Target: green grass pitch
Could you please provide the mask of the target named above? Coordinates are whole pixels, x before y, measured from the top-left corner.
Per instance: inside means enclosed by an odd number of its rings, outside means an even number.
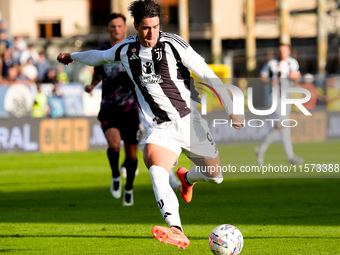
[[[292,254],[296,255],[325,254],[340,254],[340,179],[322,175],[317,178],[293,178],[299,176],[292,174],[283,178],[273,178],[269,175],[243,175],[238,178],[226,178],[221,185],[203,183],[195,185],[193,200],[190,204],[186,204],[178,193],[182,223],[191,244],[186,250],[181,250],[176,247],[158,242],[151,234],[151,228],[155,225],[166,225],[158,209],[152,189],[150,177],[139,153],[139,165],[140,173],[135,180],[134,193],[135,203],[134,207],[122,207],[122,201],[113,199],[109,192],[110,172],[105,150],[84,152],[52,154],[29,153],[0,155],[0,254],[165,254],[210,254],[208,239],[211,230],[218,225],[225,223],[233,224],[240,229],[244,237],[244,245],[241,255],[261,255]],[[322,143],[295,144],[295,152],[306,159],[306,163],[340,163],[340,140]],[[243,165],[256,165],[253,149],[254,144],[225,146],[220,149],[223,164],[231,164],[239,167]],[[265,157],[268,163],[279,164],[287,162],[280,144],[273,144]],[[188,160],[181,156],[179,165],[189,166]]]

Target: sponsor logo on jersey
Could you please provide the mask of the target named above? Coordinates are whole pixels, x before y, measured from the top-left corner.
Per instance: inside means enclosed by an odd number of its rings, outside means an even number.
[[[153,71],[153,64],[151,62],[147,62],[143,64],[143,73],[147,74],[151,74]]]
[[[139,76],[140,80],[142,85],[145,86],[148,84],[153,84],[162,83],[163,81],[160,74],[155,74],[153,64],[150,62],[145,62],[142,66],[142,68],[143,74]]]
[[[163,81],[161,77],[161,75],[153,74],[145,76],[144,75],[140,75],[139,77],[142,85],[145,86],[148,84],[153,84],[162,83]]]

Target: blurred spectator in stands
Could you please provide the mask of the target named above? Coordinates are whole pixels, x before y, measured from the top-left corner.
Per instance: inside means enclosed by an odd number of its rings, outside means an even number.
[[[6,56],[10,55],[11,42],[9,41],[7,33],[6,26],[5,22],[2,20],[0,20],[0,83],[2,82],[5,75],[7,75],[8,69],[7,64],[6,66],[7,61],[8,61]]]
[[[27,49],[27,45],[23,37],[23,36],[20,35],[15,37],[14,46],[14,48],[12,56],[14,62],[20,64],[20,60],[22,52]]]
[[[59,118],[64,116],[64,110],[63,101],[62,99],[63,95],[61,92],[57,83],[54,83],[54,86],[52,91],[52,95],[47,98],[48,102],[48,115],[53,118]]]
[[[3,74],[2,76],[3,72],[3,57],[4,56],[0,55],[0,85],[2,83],[3,79]]]
[[[38,81],[43,81],[45,79],[50,68],[50,63],[46,57],[45,53],[40,51],[38,60],[35,64],[36,67],[38,71]]]
[[[21,83],[21,80],[19,78],[20,66],[17,64],[15,64],[9,68],[6,77],[3,77],[2,83],[6,85],[12,85],[17,83]]]
[[[26,61],[25,65],[22,68],[22,70],[23,80],[27,81],[27,84],[35,83],[37,80],[38,76],[38,72],[37,68],[33,65],[33,60],[32,58],[28,58]]]
[[[34,102],[32,106],[31,112],[31,116],[35,118],[41,118],[45,117],[48,109],[47,99],[46,95],[42,93],[41,89],[41,85],[39,82],[37,85],[37,93],[35,97]]]
[[[326,93],[325,97],[326,105],[328,111],[340,111],[340,85],[339,80],[334,77],[331,77],[326,79]]]
[[[94,68],[91,66],[86,66],[80,70],[78,77],[79,81],[85,85],[90,84],[91,84],[94,71]]]
[[[47,73],[47,74],[43,80],[40,82],[45,83],[55,84],[59,83],[57,82],[55,70],[52,68],[50,68]]]
[[[314,79],[313,75],[309,73],[308,73],[304,75],[304,83],[299,86],[302,88],[304,88],[310,91],[311,95],[311,97],[309,101],[303,104],[306,109],[310,110],[315,108],[316,107],[317,99],[318,99],[320,95],[319,92],[313,83]]]
[[[14,64],[14,62],[12,58],[12,50],[9,48],[8,48],[4,50],[3,54],[1,54],[1,60],[2,70],[1,74],[5,79],[8,75],[8,71],[10,67],[11,68]]]
[[[69,79],[68,75],[64,70],[64,66],[60,64],[58,64],[57,67],[57,73],[56,78],[58,82],[58,83],[63,84],[69,83]]]
[[[31,63],[34,65],[38,60],[39,59],[39,55],[34,46],[35,45],[30,44],[27,49],[23,50],[20,57],[20,63],[21,65],[25,65],[28,59],[31,59]]]
[[[11,48],[11,43],[9,39],[8,38],[7,30],[6,29],[2,22],[0,22],[0,55],[2,55],[5,50],[9,48]]]
[[[25,50],[26,50],[27,46],[27,44],[22,35],[19,35],[15,37],[14,46],[18,48],[18,50],[22,51]]]

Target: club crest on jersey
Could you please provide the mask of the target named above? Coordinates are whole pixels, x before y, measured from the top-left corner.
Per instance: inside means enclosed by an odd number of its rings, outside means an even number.
[[[157,55],[156,60],[159,61],[162,59],[162,49],[161,48],[157,48],[154,50],[156,54]]]

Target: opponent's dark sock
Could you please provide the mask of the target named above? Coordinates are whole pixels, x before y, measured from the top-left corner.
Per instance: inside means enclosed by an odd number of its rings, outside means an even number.
[[[133,187],[133,182],[135,177],[135,173],[137,166],[137,158],[134,162],[132,159],[126,159],[124,163],[125,169],[126,167],[127,174],[126,181],[125,190],[131,190]]]
[[[117,152],[109,148],[107,150],[107,154],[109,161],[111,167],[112,175],[113,178],[117,178],[120,177],[119,166],[118,168],[119,155],[119,151]]]

